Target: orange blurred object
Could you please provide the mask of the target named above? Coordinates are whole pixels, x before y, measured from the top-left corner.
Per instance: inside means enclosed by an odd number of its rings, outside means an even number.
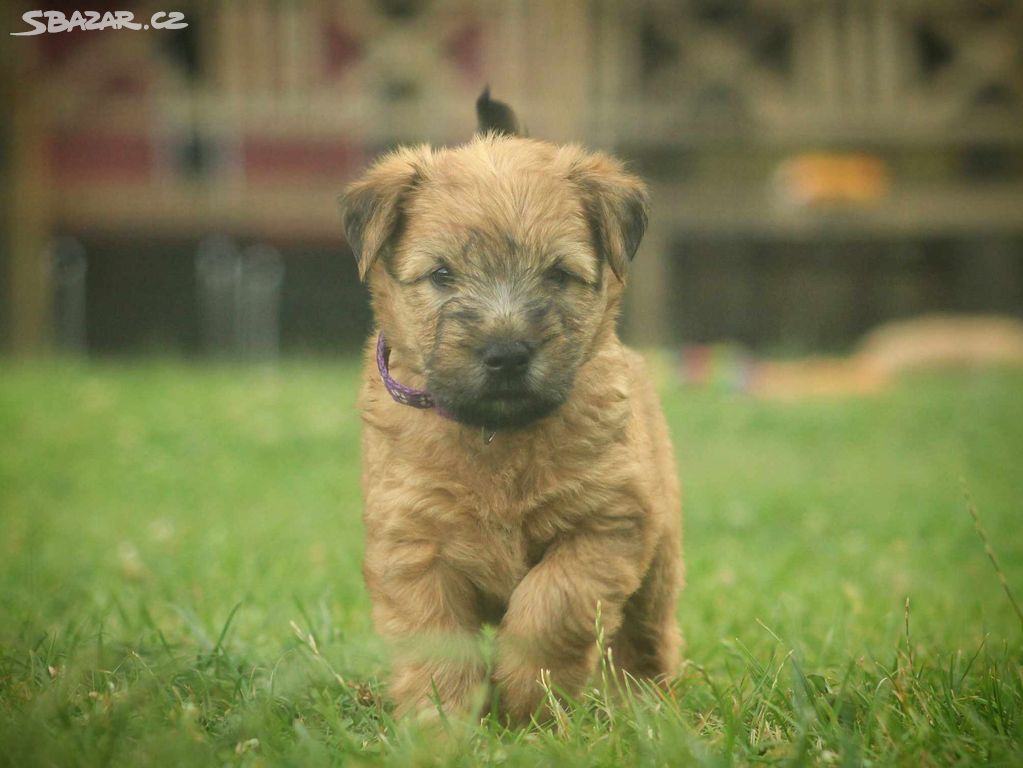
[[[862,153],[845,154],[827,153],[808,153],[796,156],[783,162],[778,170],[779,187],[786,198],[801,205],[841,204],[862,205],[878,201],[887,195],[890,187],[888,170],[884,161],[876,156]]]

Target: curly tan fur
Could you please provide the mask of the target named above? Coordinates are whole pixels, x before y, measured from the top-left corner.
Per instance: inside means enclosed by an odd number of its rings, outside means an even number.
[[[342,200],[346,231],[370,288],[376,320],[391,346],[391,373],[405,385],[429,390],[454,419],[394,402],[380,380],[370,342],[359,403],[363,413],[363,476],[367,541],[364,571],[377,630],[395,646],[391,692],[400,713],[432,711],[434,695],[447,711],[475,711],[492,698],[504,718],[520,723],[541,709],[543,669],[560,691],[577,694],[598,662],[594,631],[598,608],[618,668],[640,678],[662,679],[676,671],[680,642],[674,609],[682,578],[679,492],[673,455],[663,415],[640,358],[617,340],[615,325],[626,273],[646,223],[645,186],[608,156],[521,138],[487,135],[455,149],[405,148],[385,157],[347,191]],[[524,339],[536,350],[516,397],[503,398],[479,361],[479,349],[495,339]],[[495,667],[488,672],[477,643],[483,623],[498,624]],[[439,264],[453,276],[449,285],[434,278]]]

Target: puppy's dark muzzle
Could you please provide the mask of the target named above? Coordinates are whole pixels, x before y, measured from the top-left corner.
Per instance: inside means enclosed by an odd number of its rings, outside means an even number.
[[[527,371],[533,355],[533,346],[523,341],[512,341],[510,342],[497,342],[489,344],[481,351],[481,360],[487,371],[492,377],[506,379],[522,377]]]

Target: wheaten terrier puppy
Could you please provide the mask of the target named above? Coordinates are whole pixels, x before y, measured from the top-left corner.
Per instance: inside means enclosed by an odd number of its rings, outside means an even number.
[[[630,263],[646,227],[648,202],[644,184],[610,156],[515,136],[515,115],[485,93],[480,100],[481,135],[454,149],[402,148],[382,158],[342,196],[344,226],[362,277],[369,285],[378,330],[368,346],[360,403],[363,414],[363,481],[367,543],[364,570],[378,631],[395,645],[391,692],[400,712],[473,711],[494,702],[501,716],[514,723],[541,713],[545,697],[541,674],[562,694],[576,694],[595,670],[597,611],[616,668],[639,678],[664,679],[678,667],[679,635],[675,612],[682,576],[679,490],[672,451],[661,409],[640,357],[622,345],[616,334],[616,319]],[[494,666],[488,670],[478,645],[478,632],[487,621],[498,625]]]

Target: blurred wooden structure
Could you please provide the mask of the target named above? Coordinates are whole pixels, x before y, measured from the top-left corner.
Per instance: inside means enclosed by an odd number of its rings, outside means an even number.
[[[758,257],[758,244],[822,243],[839,250],[844,239],[902,244],[941,236],[982,239],[975,282],[1023,284],[1023,3],[1006,0],[742,0],[558,0],[365,0],[325,3],[226,0],[215,5],[180,3],[190,26],[177,32],[79,32],[14,39],[8,46],[18,66],[11,135],[8,252],[10,342],[18,350],[45,344],[48,308],[44,246],[49,232],[113,237],[201,236],[210,232],[341,241],[335,199],[340,188],[381,149],[399,142],[458,143],[473,131],[473,100],[484,82],[517,109],[533,135],[557,141],[575,140],[620,152],[651,180],[656,208],[627,309],[626,326],[636,340],[661,343],[674,337],[677,255],[696,242],[696,251],[722,241],[740,266]],[[878,193],[854,200],[815,200],[795,195],[783,169],[808,151],[868,154],[887,180]],[[747,300],[756,285],[731,291],[720,311]]]

